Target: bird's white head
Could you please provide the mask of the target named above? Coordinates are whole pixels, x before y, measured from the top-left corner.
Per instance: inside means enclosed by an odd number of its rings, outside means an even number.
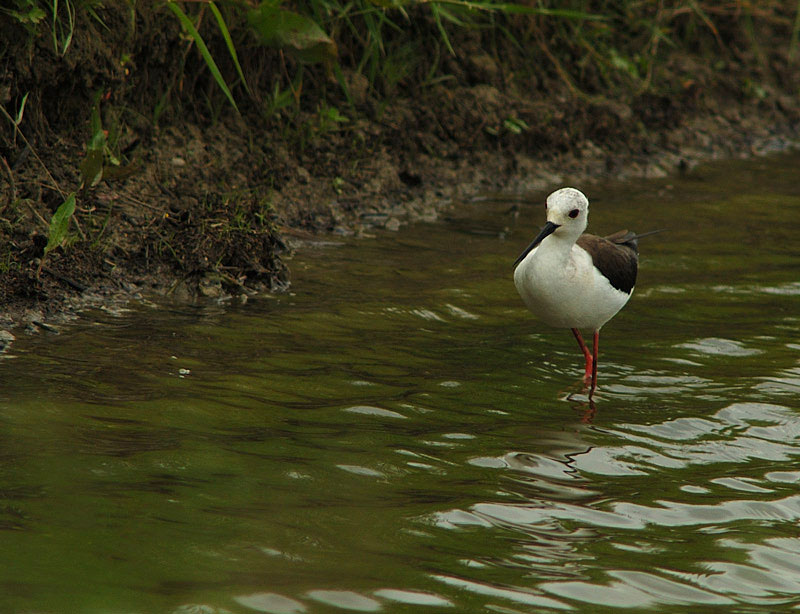
[[[558,190],[549,195],[546,202],[547,214],[547,222],[538,235],[516,260],[515,267],[521,262],[545,239],[551,235],[565,241],[562,245],[568,246],[576,241],[586,228],[588,221],[588,200],[584,194],[575,188],[567,187]]]
[[[589,203],[585,195],[580,191],[571,187],[567,187],[557,190],[549,195],[546,202],[547,216],[547,221],[558,226],[553,232],[561,237],[577,239],[587,227]]]

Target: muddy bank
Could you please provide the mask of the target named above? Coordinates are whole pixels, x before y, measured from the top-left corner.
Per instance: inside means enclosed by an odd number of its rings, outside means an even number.
[[[143,88],[167,81],[176,64],[153,55],[147,45],[179,50],[195,95],[215,96],[204,65],[167,15],[140,11],[133,17],[141,29],[124,66],[109,48],[93,46],[92,22],[74,44],[75,54],[55,57],[44,40],[33,39],[25,57],[2,52],[2,69],[9,85],[0,95],[6,113],[0,132],[0,294],[2,327],[34,327],[68,317],[87,306],[107,306],[153,292],[183,299],[236,297],[285,289],[291,281],[291,253],[322,233],[359,234],[376,227],[397,230],[412,220],[433,220],[451,203],[486,191],[526,193],[602,177],[656,177],[689,170],[702,160],[759,155],[788,148],[800,142],[800,73],[786,52],[786,21],[759,23],[760,45],[747,45],[735,24],[711,37],[729,36],[718,49],[675,49],[662,58],[646,89],[635,82],[604,83],[585,69],[585,58],[576,56],[520,78],[514,72],[524,67],[520,56],[486,52],[486,33],[464,32],[452,36],[459,54],[445,57],[442,83],[422,87],[410,78],[382,98],[357,71],[343,63],[348,95],[334,88],[321,67],[292,114],[277,114],[266,121],[256,104],[233,113],[223,105],[177,103],[157,121],[152,120],[154,103]],[[96,185],[87,185],[85,162],[91,155],[90,138],[100,122],[115,159]],[[77,193],[77,208],[66,239],[44,257],[52,217],[68,192]],[[25,91],[31,93],[23,122],[16,128],[10,123]],[[262,59],[261,70],[276,73],[279,56],[270,50]],[[122,17],[106,11],[107,22]],[[0,22],[6,33],[15,24]]]

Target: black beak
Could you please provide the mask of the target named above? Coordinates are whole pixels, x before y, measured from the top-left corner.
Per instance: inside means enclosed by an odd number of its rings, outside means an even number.
[[[514,268],[538,245],[545,238],[554,232],[560,225],[548,221],[539,234],[517,259],[514,264]]]

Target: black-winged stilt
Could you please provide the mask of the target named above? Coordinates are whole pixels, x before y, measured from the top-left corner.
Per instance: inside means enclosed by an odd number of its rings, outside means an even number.
[[[597,365],[600,328],[621,310],[630,298],[636,282],[638,263],[638,238],[642,236],[623,230],[603,238],[589,234],[582,234],[587,227],[589,202],[585,195],[575,188],[567,187],[558,190],[549,195],[546,202],[547,222],[538,235],[515,262],[514,281],[518,291],[528,309],[549,325],[571,329],[585,357],[584,383],[590,384],[589,399],[593,396],[597,381]],[[591,329],[593,333],[593,351],[589,350],[580,333],[581,328]]]

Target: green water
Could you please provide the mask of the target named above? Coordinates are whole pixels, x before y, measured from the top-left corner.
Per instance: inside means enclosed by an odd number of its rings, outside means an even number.
[[[590,231],[671,229],[643,240],[639,283],[630,304],[603,329],[596,414],[581,395],[582,359],[568,331],[546,329],[525,311],[511,281],[511,264],[544,219],[542,206],[525,206],[516,221],[502,202],[463,205],[450,220],[360,240],[344,239],[302,249],[295,262],[292,294],[227,305],[134,304],[120,316],[95,311],[59,334],[20,335],[0,366],[0,612],[83,613],[570,612],[652,611],[689,613],[798,611],[800,586],[800,156],[705,166],[687,178],[585,187],[592,201]]]

